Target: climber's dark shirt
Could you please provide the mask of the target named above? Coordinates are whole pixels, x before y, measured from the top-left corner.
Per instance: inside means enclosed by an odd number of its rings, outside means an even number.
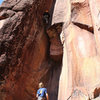
[[[46,24],[50,23],[49,22],[50,14],[48,12],[44,12],[43,17],[43,22]]]

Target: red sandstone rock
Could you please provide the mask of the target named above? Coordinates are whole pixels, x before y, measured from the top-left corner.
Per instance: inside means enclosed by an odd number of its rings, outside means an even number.
[[[63,22],[64,24],[62,29],[64,38],[63,50],[63,54],[62,69],[61,68],[61,62],[54,62],[48,57],[52,54],[53,59],[58,59],[62,57],[62,46],[59,37],[60,32],[55,32],[55,27],[53,31],[52,25],[50,30],[47,31],[48,35],[49,35],[51,44],[49,49],[49,39],[45,33],[42,21],[42,14],[46,9],[50,10],[54,4],[53,0],[5,0],[0,7],[0,47],[0,100],[36,100],[36,92],[38,88],[38,83],[43,80],[48,90],[50,100],[57,100],[57,95],[59,100],[67,100],[69,97],[69,100],[86,100],[94,98],[98,97],[100,90],[100,66],[99,33],[99,4],[100,4],[99,0],[56,0],[54,12],[53,13],[52,24]],[[59,94],[58,91],[58,82],[59,84]],[[57,30],[61,30],[59,26]],[[59,79],[59,75],[60,74],[60,81]],[[61,75],[60,71],[61,69]],[[50,54],[49,53],[50,50]]]
[[[1,77],[2,77],[5,82],[1,84],[1,83],[0,84],[0,95],[0,99],[3,100],[36,100],[36,92],[38,88],[38,82],[43,81],[48,89],[49,97],[51,99],[57,99],[58,83],[61,65],[61,63],[55,64],[49,57],[49,52],[48,54],[49,48],[49,41],[47,36],[44,31],[44,28],[42,20],[42,16],[44,12],[46,9],[50,9],[52,5],[52,0],[38,0],[40,1],[34,0],[5,0],[1,6],[0,7],[0,15],[8,14],[8,17],[0,21],[0,62],[0,82],[1,82]],[[52,79],[52,72],[54,77]],[[51,91],[54,90],[52,95]],[[52,84],[55,83],[57,84]],[[56,87],[55,89],[53,88]]]
[[[59,24],[55,24],[50,27],[47,31],[47,33],[50,39],[50,55],[53,60],[57,61],[61,61],[62,59],[63,51],[63,47],[60,40],[60,34],[62,30],[62,23],[57,23]]]

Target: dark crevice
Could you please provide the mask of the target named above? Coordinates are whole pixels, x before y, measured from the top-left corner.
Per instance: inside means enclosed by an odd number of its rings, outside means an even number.
[[[4,14],[0,16],[0,20],[3,20],[8,18],[10,16],[6,13],[4,13]]]
[[[51,25],[52,21],[53,14],[56,1],[57,0],[53,0],[52,6],[50,10],[50,20],[49,27]]]
[[[47,89],[48,89],[49,99],[52,100],[57,100],[58,96],[59,84],[59,80],[61,72],[61,66],[62,66],[61,62],[58,63],[54,62],[54,63],[50,69],[49,73],[49,77],[48,80],[49,78]]]
[[[96,98],[100,96],[100,88],[96,88],[94,91],[94,98]]]
[[[93,27],[88,27],[90,26],[80,23],[74,22],[72,23],[82,29],[86,30],[92,33],[93,34],[94,34],[94,30]]]

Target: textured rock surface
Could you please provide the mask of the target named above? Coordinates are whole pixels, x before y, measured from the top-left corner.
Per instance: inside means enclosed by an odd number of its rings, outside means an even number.
[[[60,77],[59,87],[59,91],[58,100],[67,100],[68,98],[71,100],[89,100],[98,97],[98,94],[100,94],[100,91],[98,91],[100,87],[100,81],[99,76],[100,78],[100,71],[99,73],[100,67],[100,58],[99,53],[100,55],[99,44],[100,44],[99,41],[100,41],[99,36],[99,8],[100,1],[98,0],[64,0],[64,2],[57,0],[55,6],[53,18],[52,23],[55,23],[64,22],[63,31],[62,29],[62,34],[64,34],[65,41],[63,47],[64,45],[64,49],[63,64],[62,69]],[[62,8],[62,9],[60,8],[61,6]],[[62,11],[62,16],[61,14]]]
[[[62,42],[61,44],[60,38],[60,34],[62,30],[62,23],[57,23],[59,24],[55,24],[50,27],[49,28],[47,31],[47,33],[50,39],[50,54],[51,58],[55,61],[62,61],[63,49]]]
[[[99,44],[100,40],[99,34],[100,28],[100,17],[99,13],[100,9],[99,4],[100,6],[100,1],[98,0],[40,0],[5,0],[0,7],[0,100],[36,100],[36,92],[38,88],[38,82],[43,81],[48,90],[49,96],[49,100],[57,100],[57,95],[59,100],[68,100],[66,99],[73,100],[99,100],[100,88],[100,48]],[[52,26],[47,30],[48,36],[47,36],[45,27],[42,20],[42,15],[47,8],[51,13],[53,12],[52,21]],[[62,57],[62,53],[63,53],[62,70],[61,67],[61,63],[58,59]],[[63,46],[61,44],[59,37],[61,29],[62,30],[61,34],[61,38]],[[59,27],[59,23],[64,23],[63,27]],[[54,12],[52,11],[55,2]],[[58,62],[53,61],[56,59]],[[58,79],[60,74],[60,80]],[[59,88],[59,93],[57,92]],[[61,75],[60,73],[61,70]],[[63,48],[63,52],[62,49]]]
[[[38,82],[43,81],[48,89],[49,93],[49,98],[52,100],[56,100],[57,98],[58,92],[57,94],[58,88],[59,76],[61,67],[61,63],[56,63],[50,59],[49,54],[49,40],[47,34],[45,33],[43,24],[42,19],[42,15],[47,8],[49,11],[52,6],[53,1],[51,0],[5,0],[0,7],[0,58],[0,100],[36,100],[36,92],[38,88]]]

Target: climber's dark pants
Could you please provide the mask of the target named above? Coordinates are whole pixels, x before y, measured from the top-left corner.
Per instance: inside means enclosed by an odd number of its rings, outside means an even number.
[[[48,16],[44,16],[43,19],[43,23],[48,24],[49,24],[49,17]]]

